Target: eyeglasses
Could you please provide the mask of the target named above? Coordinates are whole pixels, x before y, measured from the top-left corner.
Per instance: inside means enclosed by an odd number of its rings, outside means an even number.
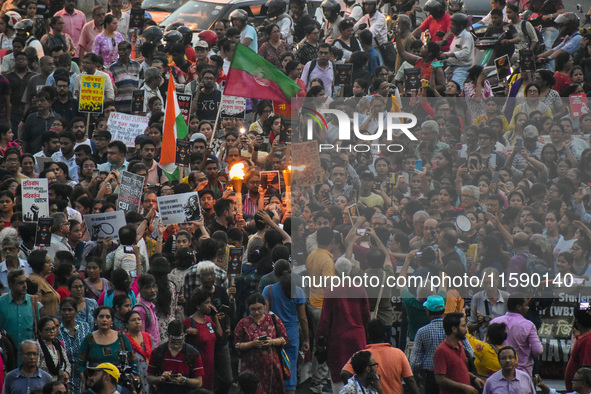
[[[260,307],[252,308],[253,307],[249,308],[250,312],[260,312],[264,310],[264,307]]]
[[[84,165],[83,168],[86,169],[94,169],[97,167],[93,164],[89,165]]]
[[[45,328],[41,331],[46,332],[52,332],[57,330],[57,328],[58,327],[54,326],[50,328]]]
[[[22,353],[22,356],[27,357],[38,357],[39,355],[39,353],[37,352],[29,352],[25,353]]]

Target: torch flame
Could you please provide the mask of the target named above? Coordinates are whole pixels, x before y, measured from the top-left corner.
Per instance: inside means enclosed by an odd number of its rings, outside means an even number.
[[[306,167],[306,165],[301,165],[299,166],[288,166],[288,169],[291,171],[304,171]]]
[[[239,162],[232,166],[229,173],[230,177],[230,179],[234,180],[235,179],[241,180],[245,178],[244,165],[243,163]]]

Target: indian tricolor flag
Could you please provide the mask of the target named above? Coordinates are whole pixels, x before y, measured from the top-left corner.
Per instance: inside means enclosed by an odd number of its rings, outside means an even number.
[[[283,103],[289,103],[289,100],[297,94],[300,90],[299,86],[275,66],[247,47],[238,42],[229,70],[224,92],[224,95],[270,100]]]
[[[169,78],[169,82],[167,92],[166,108],[164,120],[164,128],[163,133],[161,155],[159,164],[170,181],[175,180],[179,180],[179,167],[175,164],[176,154],[176,143],[177,139],[184,139],[188,134],[188,128],[182,115],[178,103],[177,96],[175,92],[175,88],[174,79],[171,72]]]

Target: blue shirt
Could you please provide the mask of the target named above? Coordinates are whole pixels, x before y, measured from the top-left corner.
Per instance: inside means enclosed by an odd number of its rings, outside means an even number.
[[[253,41],[247,46],[253,51],[258,53],[258,47],[257,34],[255,28],[249,25],[246,25],[244,29],[242,31],[240,37],[240,41],[242,42],[245,38],[249,38]]]
[[[368,63],[367,70],[373,75],[375,68],[377,68],[380,64],[380,57],[377,51],[372,47],[371,47],[368,53],[369,57]]]
[[[434,355],[437,348],[446,338],[446,337],[443,327],[443,317],[435,318],[428,324],[417,331],[410,359],[410,364],[413,369],[420,367],[425,370],[432,371],[434,370]],[[471,357],[474,357],[474,352],[467,339],[463,339],[462,344]]]
[[[27,294],[24,299],[20,304],[14,302],[11,292],[8,293],[0,298],[0,322],[0,329],[5,330],[14,340],[16,344],[20,344],[24,340],[30,339],[34,340],[35,338],[33,327],[33,312],[30,295]],[[41,308],[37,305],[38,310]]]
[[[75,158],[75,153],[69,160],[65,157],[60,148],[60,150],[54,153],[51,158],[57,162],[61,162],[66,163],[69,169],[69,175],[72,180],[76,182],[79,180],[78,171],[79,167],[76,163]]]
[[[29,377],[27,376],[18,368],[8,373],[5,379],[3,393],[8,394],[28,394],[35,390],[41,390],[45,384],[52,380],[52,376],[48,373],[38,368],[36,373]]]
[[[3,286],[2,293],[6,293],[10,291],[8,284],[7,277],[9,271],[6,264],[6,259],[0,265],[0,282]],[[23,269],[25,271],[25,275],[28,276],[32,271],[32,270],[29,264],[26,260],[19,258],[19,269]]]

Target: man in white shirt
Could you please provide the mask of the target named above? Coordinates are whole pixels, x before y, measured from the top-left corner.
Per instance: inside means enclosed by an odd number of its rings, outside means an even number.
[[[377,0],[362,0],[363,8],[365,12],[364,16],[360,18],[354,26],[354,31],[357,31],[360,25],[366,23],[374,38],[373,47],[384,44],[388,41],[387,36],[387,25],[385,16],[377,10]]]
[[[503,14],[503,22],[508,23],[510,22],[506,14],[506,0],[491,0],[491,4],[493,9],[498,9],[502,10]],[[478,24],[481,25],[486,26],[490,25],[491,21],[491,13],[489,12],[485,17],[480,20]]]
[[[72,249],[67,240],[67,237],[70,231],[68,218],[64,212],[58,212],[53,215],[53,220],[51,240],[51,245],[47,249],[48,256],[50,256],[53,261],[57,252],[60,251],[68,251],[72,253]]]
[[[455,13],[451,19],[451,31],[455,36],[450,46],[450,51],[441,54],[439,59],[444,59],[449,66],[452,76],[452,81],[457,82],[459,86],[463,86],[464,82],[468,75],[468,70],[472,67],[474,59],[474,40],[472,36],[466,29],[469,23],[468,17],[462,13]]]

